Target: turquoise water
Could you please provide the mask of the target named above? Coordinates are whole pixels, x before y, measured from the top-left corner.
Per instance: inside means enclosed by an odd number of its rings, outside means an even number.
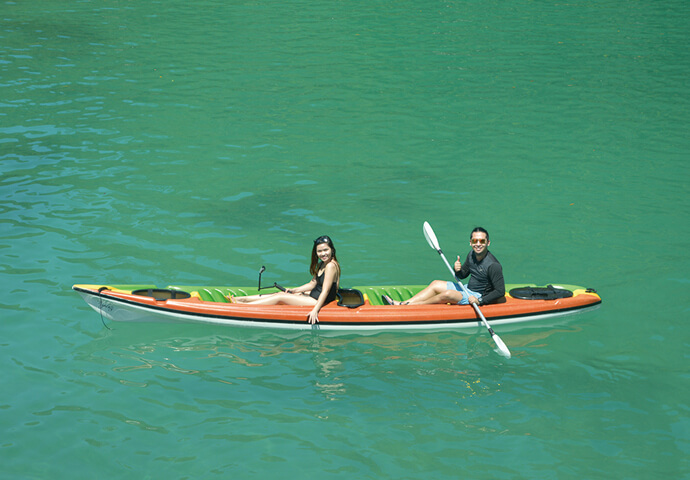
[[[689,7],[686,2],[277,2],[54,0],[43,2],[5,2],[0,5],[0,278],[2,294],[0,409],[2,478],[424,478],[688,478],[688,267],[688,150]],[[447,255],[466,254],[469,230],[485,225],[509,283],[572,283],[596,288],[604,299],[601,309],[556,324],[497,331],[514,354],[508,361],[495,354],[485,331],[333,337],[188,325],[104,325],[70,288],[74,283],[121,283],[254,285],[260,265],[268,267],[263,280],[292,286],[306,282],[310,240],[325,233],[333,237],[343,269],[343,284],[422,284],[448,275],[438,257],[426,244],[420,226],[430,221]]]

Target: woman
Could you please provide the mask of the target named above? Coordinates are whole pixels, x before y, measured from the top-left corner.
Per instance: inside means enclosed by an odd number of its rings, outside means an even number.
[[[318,313],[323,306],[335,300],[339,284],[340,267],[336,257],[336,250],[329,236],[320,236],[314,242],[310,268],[310,272],[313,276],[312,280],[308,283],[298,287],[269,295],[258,295],[242,297],[231,297],[230,300],[239,303],[249,303],[267,305],[285,304],[290,305],[314,305],[308,316],[308,323],[313,324],[318,323]]]

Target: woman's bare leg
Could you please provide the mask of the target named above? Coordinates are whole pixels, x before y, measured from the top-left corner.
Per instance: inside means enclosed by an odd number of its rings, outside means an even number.
[[[275,292],[273,293],[260,295],[262,294],[247,296],[237,296],[233,297],[236,303],[251,303],[261,299],[263,299],[277,294],[279,292]]]
[[[257,305],[275,305],[279,304],[305,306],[311,306],[316,305],[317,301],[310,296],[301,294],[291,294],[284,292],[278,292],[273,294],[259,297],[259,296],[252,296],[257,298],[247,303],[251,303]],[[237,300],[240,298],[252,298],[250,297],[238,297],[234,299]]]

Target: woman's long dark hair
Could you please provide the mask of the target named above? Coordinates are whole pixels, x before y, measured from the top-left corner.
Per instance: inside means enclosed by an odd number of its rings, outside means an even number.
[[[336,250],[330,237],[323,235],[314,240],[311,259],[310,272],[313,276],[316,276],[323,262],[319,259],[317,253],[317,249],[318,245],[326,243],[332,251],[332,260],[335,260],[337,263]]]

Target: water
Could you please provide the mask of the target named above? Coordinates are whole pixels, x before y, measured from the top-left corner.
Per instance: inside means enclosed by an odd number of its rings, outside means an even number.
[[[688,240],[688,35],[686,2],[356,2],[56,1],[0,4],[0,278],[2,290],[0,417],[3,427],[0,455],[3,478],[108,478],[394,478],[688,478]],[[596,288],[605,300],[601,309],[555,324],[498,332],[514,354],[507,362],[493,352],[485,331],[330,337],[187,325],[104,325],[70,288],[73,283],[126,283],[254,285],[260,265],[266,265],[265,281],[293,285],[306,282],[310,240],[325,233],[335,238],[345,286],[361,284],[419,284],[446,277],[445,267],[423,239],[421,224],[430,221],[447,255],[466,254],[469,230],[479,224],[491,231],[492,251],[502,262],[508,283],[575,283]]]

